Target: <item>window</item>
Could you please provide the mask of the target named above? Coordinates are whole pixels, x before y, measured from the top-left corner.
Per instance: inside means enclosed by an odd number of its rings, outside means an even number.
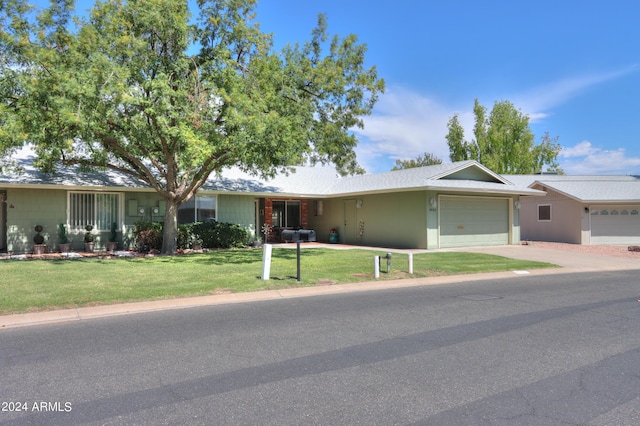
[[[84,230],[85,226],[89,224],[93,225],[95,231],[107,231],[111,229],[111,224],[114,222],[119,226],[121,222],[120,206],[122,205],[121,200],[121,194],[116,193],[68,192],[68,221],[70,230]]]
[[[289,228],[300,228],[301,224],[300,201],[272,201],[272,223],[274,227]]]
[[[217,200],[215,196],[194,196],[188,201],[182,204],[178,209],[178,224],[184,224],[198,222],[202,222],[214,220],[215,221],[217,217],[216,214]]]
[[[546,204],[548,205],[538,205],[538,221],[551,221],[551,205]]]

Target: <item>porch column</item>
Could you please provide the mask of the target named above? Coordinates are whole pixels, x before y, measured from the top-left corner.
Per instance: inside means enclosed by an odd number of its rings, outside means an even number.
[[[264,224],[269,226],[271,229],[273,226],[273,222],[272,209],[273,211],[272,203],[272,199],[270,198],[265,198],[264,211]],[[266,243],[270,242],[268,240],[264,242]]]
[[[301,228],[304,229],[308,229],[308,200],[301,200]]]

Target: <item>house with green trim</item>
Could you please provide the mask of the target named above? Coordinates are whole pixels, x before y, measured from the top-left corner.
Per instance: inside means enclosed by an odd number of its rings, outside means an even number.
[[[278,242],[284,229],[314,229],[316,241],[329,242],[331,229],[337,231],[337,243],[385,247],[429,249],[485,245],[519,244],[521,239],[519,208],[521,196],[544,196],[544,191],[513,183],[473,160],[383,173],[341,177],[330,167],[295,167],[290,173],[263,180],[237,170],[227,170],[219,176],[212,175],[194,198],[180,207],[178,216],[179,224],[210,220],[239,224],[255,236],[266,223],[274,228],[272,238]],[[17,158],[24,172],[16,175],[0,175],[0,250],[18,253],[31,252],[34,225],[42,225],[48,251],[57,251],[59,224],[65,224],[74,250],[81,251],[85,224],[93,224],[96,235],[96,248],[104,251],[112,223],[116,223],[120,248],[133,249],[132,230],[136,221],[163,221],[165,212],[164,201],[152,188],[125,175],[108,170],[89,173],[73,168],[60,169],[56,174],[44,174],[33,166],[34,156],[26,154]]]

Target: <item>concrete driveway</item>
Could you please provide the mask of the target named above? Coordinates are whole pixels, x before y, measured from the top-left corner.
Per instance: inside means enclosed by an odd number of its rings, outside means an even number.
[[[485,253],[518,259],[553,263],[562,267],[564,272],[578,272],[640,269],[640,252],[630,252],[626,246],[584,246],[571,244],[536,242],[532,242],[526,245],[478,247],[455,249],[455,251]]]

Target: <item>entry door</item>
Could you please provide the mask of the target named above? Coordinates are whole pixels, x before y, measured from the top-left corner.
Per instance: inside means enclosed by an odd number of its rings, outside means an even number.
[[[341,238],[341,242],[345,244],[357,244],[357,227],[356,200],[344,200],[344,218],[343,235]]]

